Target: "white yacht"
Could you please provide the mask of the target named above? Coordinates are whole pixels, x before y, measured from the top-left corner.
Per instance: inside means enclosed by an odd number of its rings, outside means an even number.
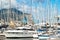
[[[10,37],[19,37],[23,38],[27,37],[31,38],[29,37],[38,37],[37,33],[38,35],[37,31],[30,29],[22,28],[24,29],[16,29],[12,30],[14,29],[10,30],[5,30],[4,33],[7,38]]]

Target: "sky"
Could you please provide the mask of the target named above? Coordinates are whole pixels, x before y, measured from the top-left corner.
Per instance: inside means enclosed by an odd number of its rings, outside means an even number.
[[[51,21],[51,22],[55,21],[54,16],[58,15],[56,14],[60,15],[60,0],[5,0],[0,0],[0,9],[1,7],[2,6],[2,8],[9,8],[10,5],[10,1],[11,1],[11,7],[17,8],[19,10],[25,13],[29,13],[32,14],[34,22],[37,23],[43,22],[42,21],[43,19],[44,23],[46,21]],[[1,4],[2,4],[2,5],[1,5]]]

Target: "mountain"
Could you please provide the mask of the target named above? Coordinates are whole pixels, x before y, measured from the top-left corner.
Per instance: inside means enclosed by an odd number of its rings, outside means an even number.
[[[25,16],[26,15],[30,15],[28,13],[24,13],[21,11],[16,9],[17,8],[12,8],[8,9],[0,9],[0,19],[2,19],[6,21],[11,19],[16,20],[18,19],[19,21],[22,20],[23,20],[23,14],[24,14],[24,20],[28,20],[27,19]]]

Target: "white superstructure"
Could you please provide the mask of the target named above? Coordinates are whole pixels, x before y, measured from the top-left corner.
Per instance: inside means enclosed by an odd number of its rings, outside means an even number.
[[[15,30],[5,30],[4,33],[6,37],[34,37],[36,34],[38,37],[37,33],[38,35],[37,31],[32,30],[28,29],[17,29],[19,30],[15,29],[17,30],[13,29]]]

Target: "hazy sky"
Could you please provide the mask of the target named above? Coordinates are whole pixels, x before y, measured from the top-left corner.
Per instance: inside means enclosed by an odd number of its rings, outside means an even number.
[[[33,15],[34,19],[33,19],[35,22],[36,23],[43,21],[41,20],[46,21],[48,17],[49,17],[49,18],[51,22],[52,22],[54,19],[55,21],[54,16],[56,16],[57,12],[59,16],[60,14],[60,0],[11,0],[11,7],[14,7],[21,11],[25,12],[26,13],[31,13]],[[0,8],[1,6],[1,2],[2,4],[2,8],[9,8],[10,4],[9,6],[10,2],[10,0],[0,0]],[[52,20],[52,21],[51,21],[51,20]]]
[[[41,20],[45,21],[48,20],[52,22],[56,20],[55,19],[54,17],[58,15],[56,14],[60,15],[60,0],[18,0],[16,1],[20,4],[24,4],[25,7],[25,9],[26,7],[25,12],[32,13],[35,21],[37,23],[43,21]],[[47,20],[47,18],[48,18],[48,19]]]

